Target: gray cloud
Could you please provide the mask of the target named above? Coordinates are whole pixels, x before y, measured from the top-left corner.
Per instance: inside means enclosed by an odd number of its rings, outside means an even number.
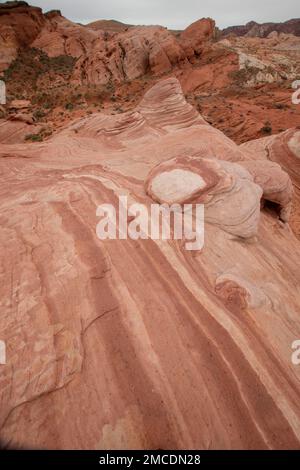
[[[251,20],[259,22],[275,21],[276,22],[285,21],[299,16],[299,0],[222,0],[115,0],[101,1],[93,0],[32,0],[33,5],[41,7],[45,11],[56,9],[62,10],[62,14],[73,21],[85,23],[100,19],[114,19],[131,24],[159,24],[176,29],[183,29],[197,19],[208,16],[214,18],[218,26],[222,28],[232,25],[244,24]]]

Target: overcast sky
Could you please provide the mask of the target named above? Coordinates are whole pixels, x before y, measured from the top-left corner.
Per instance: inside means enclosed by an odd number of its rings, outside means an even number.
[[[26,0],[30,4],[41,7],[45,12],[52,9],[59,9],[65,17],[76,22],[86,23],[100,19],[114,19],[131,24],[158,24],[176,29],[183,29],[195,20],[204,17],[212,17],[220,28],[246,23],[251,20],[259,22],[266,22],[271,21],[278,22],[300,17],[300,0],[294,0]],[[6,3],[1,0],[0,3]]]

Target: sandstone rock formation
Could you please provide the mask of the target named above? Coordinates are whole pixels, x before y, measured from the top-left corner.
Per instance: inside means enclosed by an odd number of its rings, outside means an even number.
[[[19,48],[24,47],[28,47],[35,39],[45,24],[45,19],[41,9],[36,7],[31,7],[24,1],[16,2],[12,1],[0,5],[0,59],[0,72],[2,71],[16,58]]]
[[[288,131],[272,136],[247,142],[242,145],[241,148],[246,151],[250,151],[260,162],[263,158],[265,162],[264,165],[270,163],[265,160],[275,162],[278,164],[289,174],[294,186],[295,191],[292,218],[292,225],[295,232],[300,237],[300,162],[299,158],[300,154],[300,131],[297,129],[290,129]],[[288,204],[288,213],[291,209],[290,204]],[[283,188],[285,184],[283,176],[282,180]]]
[[[78,24],[73,23],[62,16],[60,12],[51,12],[45,15],[45,25],[38,35],[32,43],[31,46],[35,48],[40,49],[47,53],[49,57],[54,57],[62,55],[69,55],[77,58],[90,51],[95,41],[103,39],[104,34],[100,32],[96,32]]]
[[[48,57],[55,57],[67,55],[78,59],[73,80],[81,83],[104,84],[114,81],[132,80],[151,72],[156,75],[170,71],[173,66],[192,59],[200,54],[205,44],[212,39],[214,32],[214,21],[210,19],[203,19],[196,22],[181,33],[179,40],[169,31],[162,27],[148,27],[118,28],[116,32],[109,32],[105,29],[96,27],[92,23],[91,27],[73,23],[62,16],[59,11],[53,11],[43,15],[40,9],[31,8],[24,2],[18,2],[11,4],[7,3],[0,7],[0,33],[4,39],[4,43],[0,45],[0,52],[4,58],[0,70],[4,70],[16,58],[18,48],[28,47],[39,49],[47,53]],[[23,26],[18,27],[21,21]]]
[[[268,161],[265,149],[271,152],[276,162],[282,159],[279,149],[285,141],[291,150],[283,168],[290,172],[289,161],[298,155],[298,134],[293,131],[275,139],[240,147],[208,124],[185,99],[177,79],[171,78],[160,82],[150,89],[136,109],[116,115],[97,113],[77,120],[44,143],[2,144],[0,148],[1,193],[0,202],[1,241],[0,284],[0,338],[7,344],[7,365],[0,365],[0,438],[4,446],[32,448],[130,449],[134,448],[267,449],[297,449],[300,442],[300,370],[291,363],[291,343],[300,337],[299,316],[299,243],[287,224],[280,223],[277,212],[266,207],[259,211],[260,196],[286,207],[291,197],[289,179],[280,167]],[[179,200],[203,200],[212,219],[205,224],[205,244],[202,252],[187,252],[178,240],[99,240],[96,235],[96,206],[105,203],[118,204],[118,195],[127,195],[130,202],[140,202],[148,207],[156,200],[178,200],[168,180],[172,171],[187,176],[188,188],[180,186],[178,179],[171,179],[171,184],[179,184]],[[257,239],[243,239],[247,223]]]
[[[204,18],[195,22],[186,28],[180,35],[180,40],[188,58],[193,58],[195,54],[199,55],[203,50],[204,45],[215,36],[215,23],[212,19],[208,18]]]
[[[188,101],[195,106],[208,121],[238,143],[278,133],[300,125],[300,107],[291,103],[292,84],[300,75],[299,37],[290,34],[292,30],[286,29],[284,33],[273,31],[265,37],[233,36],[220,37],[213,21],[205,18],[192,24],[184,31],[171,31],[159,26],[146,27],[125,25],[112,21],[102,21],[86,26],[73,23],[62,16],[59,11],[52,11],[45,14],[23,2],[11,2],[0,6],[0,36],[5,39],[0,42],[0,54],[3,59],[0,69],[6,82],[8,106],[13,99],[30,99],[32,103],[32,112],[40,117],[43,125],[53,121],[55,129],[60,129],[73,119],[101,109],[109,114],[133,109],[146,91],[161,77],[176,76],[180,82]],[[0,118],[5,115],[0,109]]]
[[[212,38],[214,29],[214,21],[203,18],[182,33],[179,41],[165,28],[157,26],[131,28],[120,33],[109,36],[105,35],[93,43],[90,50],[80,58],[76,66],[75,77],[78,81],[99,84],[107,83],[111,80],[123,81],[139,78],[150,72],[157,75],[171,71],[173,66],[193,59],[194,55],[199,55],[205,44]],[[44,49],[39,39],[35,43],[36,47]]]
[[[175,37],[165,28],[161,27],[137,27],[130,29],[126,32],[114,36],[109,40],[96,41],[94,47],[90,53],[80,58],[76,65],[75,77],[79,82],[83,81],[88,83],[103,84],[108,83],[112,80],[120,81],[136,79],[143,76],[149,72],[156,74],[170,71],[172,67],[185,59],[184,52],[177,42]]]
[[[238,143],[242,143],[271,134],[277,134],[290,128],[299,126],[299,117],[300,107],[292,103],[293,83],[300,75],[300,37],[280,34],[275,37],[261,39],[257,38],[231,37],[219,41],[210,46],[209,51],[205,51],[196,67],[191,71],[184,71],[179,78],[185,91],[190,95],[191,99],[208,121]]]
[[[107,32],[114,33],[125,31],[127,28],[134,27],[131,25],[125,24],[121,22],[114,20],[98,20],[90,23],[86,25],[87,28],[95,30],[102,30]]]

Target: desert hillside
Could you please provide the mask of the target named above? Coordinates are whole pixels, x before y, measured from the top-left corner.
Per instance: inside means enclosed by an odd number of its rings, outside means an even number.
[[[86,26],[73,23],[56,11],[46,13],[21,1],[0,4],[0,70],[7,89],[7,102],[0,107],[0,241],[0,340],[6,343],[7,363],[0,365],[0,442],[6,448],[65,449],[298,449],[300,444],[300,367],[291,362],[293,341],[300,339],[299,307],[300,247],[300,105],[292,104],[293,82],[300,78],[300,37],[275,28],[266,36],[221,34],[213,19],[203,17],[182,31],[173,32],[161,26],[132,26],[103,20]],[[203,248],[193,251],[186,250],[186,239],[99,239],[97,208],[104,203],[118,207],[119,196],[126,196],[130,204],[142,204],[150,210],[151,204],[204,204],[205,238]],[[125,222],[132,223],[132,213]]]

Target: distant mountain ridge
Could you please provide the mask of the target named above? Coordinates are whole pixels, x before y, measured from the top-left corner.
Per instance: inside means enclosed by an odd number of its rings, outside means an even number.
[[[256,37],[260,37],[264,38],[268,36],[271,32],[275,31],[279,33],[292,34],[296,36],[300,36],[300,18],[292,19],[282,23],[277,23],[271,22],[260,24],[254,21],[249,22],[245,25],[233,26],[226,28],[222,30],[222,36],[227,36],[230,34],[234,34],[237,36]]]

